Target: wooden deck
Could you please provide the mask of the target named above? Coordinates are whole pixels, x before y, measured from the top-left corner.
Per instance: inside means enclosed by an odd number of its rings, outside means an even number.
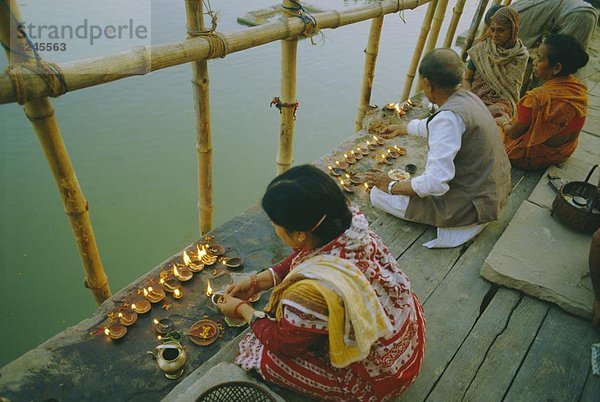
[[[397,401],[492,401],[505,400],[600,401],[600,378],[591,375],[590,344],[600,342],[600,332],[595,331],[588,321],[567,313],[553,305],[489,283],[479,275],[482,264],[522,203],[540,180],[544,180],[543,172],[525,172],[513,170],[513,191],[500,219],[490,225],[471,243],[461,248],[429,250],[421,245],[434,237],[434,228],[423,225],[405,222],[370,207],[365,191],[359,190],[350,197],[366,212],[373,228],[393,252],[424,305],[427,324],[427,348],[422,370],[416,381]],[[212,367],[223,361],[232,361],[241,330],[227,329],[224,338],[207,348],[200,348],[183,339],[190,358],[185,379],[174,381],[165,379],[145,352],[157,345],[148,317],[141,317],[121,343],[111,343],[102,337],[89,334],[117,305],[146,281],[146,276],[124,289],[100,307],[93,317],[67,330],[13,362],[0,369],[0,396],[12,400],[161,400],[177,400]],[[274,236],[264,213],[254,207],[215,230],[217,240],[247,259],[245,273],[265,268],[289,252]],[[173,303],[173,311],[166,312],[154,307],[152,315],[170,315],[181,330],[205,314],[218,317],[206,309],[206,297],[202,297],[207,278],[219,284],[227,283],[230,273],[214,279],[208,271],[197,275],[184,289],[185,303]],[[582,135],[600,136],[600,87],[591,89],[590,115]],[[426,145],[411,137],[403,137],[394,142],[409,148],[409,154],[398,164],[415,163],[422,169]],[[369,137],[354,136],[316,163],[323,168],[332,163],[332,157]],[[303,401],[307,398],[278,389],[278,394],[288,401]],[[374,161],[364,161],[358,170],[366,170]],[[163,268],[157,267],[147,275],[155,275]],[[588,152],[600,155],[600,148]]]

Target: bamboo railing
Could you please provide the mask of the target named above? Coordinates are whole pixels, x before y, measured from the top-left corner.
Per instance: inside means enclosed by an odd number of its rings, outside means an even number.
[[[209,232],[212,228],[212,150],[210,114],[209,78],[207,60],[192,61],[194,104],[196,116],[196,145],[198,169],[198,192],[199,226],[201,235]],[[187,21],[188,38],[198,37],[205,29],[204,22],[202,0],[185,0]]]
[[[429,52],[435,48],[439,34],[441,26],[443,22],[448,3],[448,0],[439,0],[434,15],[432,22],[432,27],[429,33],[427,44],[425,48],[425,53]],[[422,89],[421,85],[421,81],[417,81],[415,93],[419,93]]]
[[[489,0],[480,0],[479,4],[474,16],[462,49],[461,56],[462,60],[466,61],[468,56],[467,52],[471,47],[474,41],[486,8]]]
[[[198,187],[200,232],[205,233],[212,228],[212,154],[210,116],[209,78],[207,60],[252,48],[275,41],[281,41],[282,47],[280,100],[282,104],[296,104],[296,64],[298,35],[307,34],[307,21],[292,15],[280,21],[227,34],[212,32],[205,35],[202,0],[185,0],[188,32],[188,39],[182,42],[134,48],[129,51],[97,58],[54,65],[55,73],[53,78],[62,80],[62,90],[58,91],[37,74],[22,74],[17,85],[12,74],[0,73],[0,105],[17,101],[24,104],[27,117],[31,120],[48,160],[61,194],[78,245],[86,276],[86,286],[92,290],[97,301],[101,302],[110,296],[107,278],[103,270],[90,221],[87,206],[61,136],[48,96],[60,96],[66,93],[186,63],[192,63],[194,90],[198,163]],[[440,11],[436,15],[435,37],[429,40],[435,45],[448,0],[384,0],[360,7],[339,11],[329,11],[312,15],[315,29],[333,29],[371,19],[372,23],[368,42],[359,110],[355,125],[359,128],[370,100],[379,42],[384,15],[429,4],[416,48],[403,99],[408,97],[416,69],[427,38],[436,7],[440,1]],[[293,159],[294,107],[282,107],[281,124],[277,160],[278,174],[291,166]],[[5,7],[0,10],[0,39],[10,44],[10,14]],[[446,40],[453,37],[464,5],[464,0],[457,0],[452,22]],[[15,0],[0,0],[9,4],[16,17],[20,18]],[[298,6],[296,1],[283,0],[284,7]],[[13,56],[12,61],[21,62]]]
[[[432,0],[429,4],[422,25],[419,37],[416,44],[411,63],[407,72],[405,84],[400,100],[404,100],[408,98],[413,84],[419,62],[425,45],[428,34],[430,30],[431,24],[438,1],[439,0]]]
[[[55,180],[78,247],[85,275],[85,286],[91,290],[98,305],[111,296],[108,280],[103,268],[91,223],[88,204],[84,197],[67,151],[55,116],[55,112],[46,95],[24,102],[25,115],[30,121],[37,135]],[[20,12],[16,0],[10,0],[0,6],[0,42],[8,44],[7,57],[12,64],[24,62],[35,57],[25,44],[25,39],[16,33],[16,22],[21,20]],[[21,72],[23,76],[34,75]],[[10,51],[16,48],[20,51]]]
[[[457,0],[457,1],[453,9],[452,17],[449,25],[445,39],[443,43],[443,47],[451,47],[456,31],[460,18],[463,12],[466,0]]]

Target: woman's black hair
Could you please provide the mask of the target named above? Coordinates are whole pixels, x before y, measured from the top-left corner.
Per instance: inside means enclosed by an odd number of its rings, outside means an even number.
[[[589,56],[583,49],[579,43],[571,36],[559,34],[550,34],[545,38],[543,43],[546,45],[548,60],[551,66],[554,66],[559,63],[563,66],[558,76],[566,76],[574,73],[580,68],[586,65],[589,60]]]
[[[262,199],[262,207],[269,217],[271,221],[289,231],[311,231],[325,215],[324,220],[312,232],[323,244],[328,243],[350,227],[352,219],[352,214],[348,207],[348,201],[334,180],[321,170],[311,165],[302,165],[292,168],[273,179],[269,185]]]

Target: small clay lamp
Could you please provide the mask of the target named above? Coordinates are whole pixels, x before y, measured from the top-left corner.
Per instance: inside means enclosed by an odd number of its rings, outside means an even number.
[[[349,164],[353,164],[357,162],[356,158],[351,154],[349,155],[345,153],[344,156],[344,160]]]
[[[343,172],[344,171],[340,168],[336,167],[328,166],[328,168],[330,175],[335,176],[340,176]]]
[[[369,151],[368,147],[363,148],[360,146],[357,147],[357,152],[362,154],[364,156],[368,155],[370,153],[370,149]]]
[[[348,163],[344,161],[335,161],[336,167],[341,169],[344,170],[348,168]]]
[[[353,150],[351,150],[350,153],[356,160],[358,160],[362,159],[363,156],[361,152],[360,151],[356,152]]]
[[[393,146],[393,147],[396,152],[401,156],[402,156],[406,155],[407,151],[406,148],[400,147],[396,145]]]
[[[389,148],[387,151],[388,156],[394,159],[398,158],[400,156],[398,152],[394,149],[393,148]]]
[[[151,308],[151,305],[149,301],[144,299],[141,299],[131,305],[131,309],[138,314],[144,314],[148,312]]]
[[[119,322],[123,325],[128,326],[129,326],[135,323],[138,317],[138,314],[134,311],[122,311],[118,313]]]
[[[238,257],[228,258],[224,257],[223,256],[222,261],[227,267],[234,268],[238,268],[242,266],[244,262],[242,258]]]
[[[373,138],[375,142],[379,145],[384,145],[385,143],[386,142],[382,139],[374,135],[373,134]]]
[[[213,265],[216,261],[218,257],[215,255],[211,254],[207,248],[204,244],[201,248],[197,246],[198,254],[198,258],[203,265],[206,266]]]
[[[106,335],[112,339],[115,340],[122,338],[127,332],[127,327],[119,323],[115,323],[105,328],[104,331],[105,335]]]
[[[186,267],[185,266],[181,267],[177,267],[177,265],[173,264],[172,268],[172,272],[173,274],[179,281],[184,282],[191,280],[193,276],[193,273]]]
[[[351,183],[356,185],[364,183],[365,181],[364,177],[358,174],[352,174],[354,175],[349,175],[349,177],[348,178]]]
[[[208,253],[213,256],[221,256],[225,254],[225,248],[221,245],[218,244],[208,245]]]
[[[415,105],[414,104],[410,98],[406,100],[406,105],[411,108]]]
[[[373,186],[370,183],[366,182],[363,184],[363,188],[364,188],[366,192],[369,192]]]
[[[183,262],[188,269],[192,272],[199,272],[203,270],[204,266],[204,264],[199,260],[197,258],[193,260],[187,253],[188,252],[184,251],[182,257]]]
[[[180,282],[174,278],[172,277],[167,278],[169,279],[161,279],[159,282],[162,286],[166,292],[173,293],[175,289],[180,289],[181,287]]]
[[[151,303],[157,303],[164,299],[165,295],[165,293],[162,287],[155,289],[151,286],[147,287],[149,288],[144,288],[143,293],[145,298]]]
[[[384,110],[391,111],[395,110],[396,104],[394,103],[389,103],[384,106]]]
[[[367,147],[370,150],[375,150],[377,148],[377,144],[372,143],[368,140],[366,141]]]
[[[172,331],[174,325],[173,321],[167,318],[164,318],[159,320],[155,318],[153,320],[153,326],[155,330],[158,334],[164,335],[167,334]]]
[[[183,297],[183,293],[181,288],[176,288],[173,293],[173,297],[176,299],[181,299]]]
[[[354,191],[351,187],[347,186],[343,179],[341,179],[340,182],[340,186],[345,192],[350,193],[354,193]]]
[[[380,154],[379,163],[384,164],[392,164],[392,158],[388,157],[384,154],[382,152],[381,156]]]

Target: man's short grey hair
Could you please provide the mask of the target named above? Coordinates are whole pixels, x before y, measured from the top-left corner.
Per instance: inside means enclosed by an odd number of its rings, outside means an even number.
[[[439,48],[431,51],[424,56],[419,66],[419,73],[421,77],[426,78],[436,87],[443,89],[455,89],[462,81],[464,70],[464,64],[456,52],[447,48]]]

